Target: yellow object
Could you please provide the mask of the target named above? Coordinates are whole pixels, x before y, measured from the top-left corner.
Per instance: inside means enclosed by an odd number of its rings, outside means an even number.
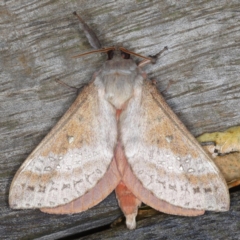
[[[197,139],[200,142],[215,142],[216,144],[215,149],[219,151],[218,152],[222,154],[231,152],[240,151],[240,126],[235,126],[237,127],[232,127],[223,132],[206,133],[199,136]]]

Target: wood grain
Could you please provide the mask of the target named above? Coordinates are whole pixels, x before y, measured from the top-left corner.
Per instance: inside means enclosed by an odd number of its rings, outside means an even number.
[[[93,73],[100,67],[105,56],[93,55],[73,60],[71,56],[91,50],[83,32],[78,29],[78,20],[71,13],[76,10],[96,32],[104,46],[120,45],[143,55],[155,54],[167,45],[169,49],[155,65],[144,67],[149,76],[157,81],[157,85],[170,106],[192,133],[196,136],[204,132],[218,131],[240,124],[239,100],[240,96],[239,74],[240,68],[240,4],[238,0],[182,1],[136,1],[121,1],[91,0],[69,1],[65,0],[55,1],[44,0],[38,1],[20,1],[1,1],[0,6],[0,79],[1,83],[0,98],[1,115],[0,120],[0,164],[0,210],[0,231],[1,239],[54,239],[81,232],[92,231],[98,227],[107,225],[120,215],[114,195],[112,195],[99,205],[84,213],[71,216],[53,216],[34,210],[12,211],[8,205],[8,193],[11,180],[23,161],[57,122],[74,100],[76,94],[55,82],[56,77],[73,86],[81,87],[90,80]],[[176,239],[180,237],[187,239],[226,239],[226,228],[228,239],[236,239],[240,233],[239,225],[240,213],[239,204],[240,192],[235,192],[232,196],[231,209],[228,213],[210,213],[197,218],[185,218],[161,214],[138,223],[137,231],[129,231],[125,227],[104,231],[92,236],[101,239],[113,238],[117,239],[125,233],[126,239],[141,239],[145,236],[154,239]]]

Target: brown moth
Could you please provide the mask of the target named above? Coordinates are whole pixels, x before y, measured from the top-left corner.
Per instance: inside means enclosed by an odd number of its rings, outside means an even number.
[[[70,108],[57,124],[25,161],[16,174],[11,185],[9,197],[10,207],[15,209],[38,208],[43,212],[55,214],[70,214],[82,212],[96,205],[109,195],[114,189],[121,209],[126,217],[126,224],[129,229],[134,229],[136,225],[135,218],[139,207],[142,202],[164,213],[187,216],[195,216],[203,214],[205,210],[218,211],[227,211],[229,207],[229,195],[226,183],[222,175],[213,162],[168,106],[153,84],[148,79],[140,67],[153,61],[153,57],[145,58],[138,66],[130,57],[131,52],[123,48],[112,47],[92,52],[107,52],[108,59],[94,76],[93,81],[84,88]],[[95,34],[78,15],[78,17],[91,45],[96,48],[100,48],[100,44]]]

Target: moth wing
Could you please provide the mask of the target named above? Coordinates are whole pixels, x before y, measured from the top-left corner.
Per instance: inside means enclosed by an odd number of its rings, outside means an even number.
[[[221,211],[225,211],[229,209],[229,195],[226,183],[219,170],[194,138],[171,110],[157,90],[152,84],[146,81],[143,85],[142,89],[135,89],[134,96],[129,102],[127,107],[121,116],[121,138],[127,160],[133,173],[145,189],[149,191],[157,198],[175,206],[187,209]],[[131,189],[136,189],[137,185],[133,187],[133,183],[128,182],[127,170],[123,178],[126,185]],[[144,202],[143,195],[137,197]],[[164,206],[162,210],[164,213]]]
[[[121,180],[121,176],[119,173],[116,163],[115,158],[114,158],[105,174],[94,187],[82,196],[66,204],[62,205],[52,208],[41,208],[40,210],[47,213],[54,214],[69,214],[78,213],[87,210],[92,207],[96,205],[109,195],[116,187],[120,181]]]
[[[144,187],[143,185],[133,172],[127,160],[121,144],[118,144],[116,149],[115,156],[118,168],[122,176],[121,180],[136,198],[141,201],[155,209],[169,214],[181,215],[190,216],[195,216],[204,214],[204,210],[187,209],[173,205],[165,201],[160,199],[153,195],[151,191]],[[125,210],[128,210],[124,213],[126,218],[131,220],[133,215],[132,209],[129,207],[135,205],[133,203],[129,204],[130,199],[128,197],[126,202],[121,203]],[[122,189],[115,189],[117,197],[124,194],[121,193]]]
[[[117,129],[114,109],[104,98],[103,92],[96,87],[94,83],[84,88],[73,104],[63,117],[25,161],[16,174],[10,187],[9,202],[11,208],[43,208],[54,207],[68,203],[82,196],[93,188],[105,174],[112,160],[117,137]]]

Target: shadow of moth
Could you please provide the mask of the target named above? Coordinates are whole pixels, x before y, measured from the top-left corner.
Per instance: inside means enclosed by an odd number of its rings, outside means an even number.
[[[70,214],[82,212],[99,203],[115,189],[120,208],[126,217],[126,224],[129,229],[133,229],[137,226],[135,220],[138,208],[142,202],[159,211],[170,214],[189,216],[194,216],[203,214],[205,210],[218,211],[227,211],[229,207],[229,195],[227,185],[220,171],[194,138],[176,116],[159,93],[156,88],[147,78],[141,67],[153,61],[153,57],[146,58],[138,65],[130,58],[131,52],[123,48],[112,47],[92,52],[107,52],[108,59],[94,76],[93,81],[84,88],[70,108],[57,124],[25,161],[15,175],[10,188],[9,201],[10,207],[15,209],[38,208],[44,212],[54,214]],[[95,34],[75,12],[91,45],[98,50],[101,46]]]

